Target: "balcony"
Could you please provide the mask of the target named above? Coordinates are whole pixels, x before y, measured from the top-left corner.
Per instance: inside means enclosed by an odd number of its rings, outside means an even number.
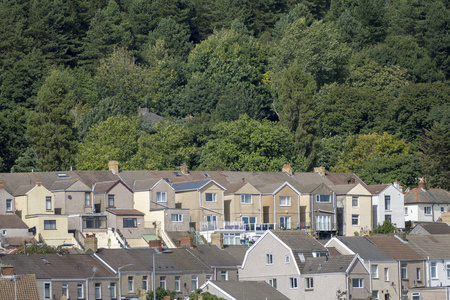
[[[306,222],[296,223],[284,223],[280,224],[274,223],[255,223],[231,222],[226,221],[224,222],[200,222],[200,231],[229,232],[247,232],[245,233],[253,232],[258,233],[263,232],[269,230],[292,230],[311,229],[311,224]]]

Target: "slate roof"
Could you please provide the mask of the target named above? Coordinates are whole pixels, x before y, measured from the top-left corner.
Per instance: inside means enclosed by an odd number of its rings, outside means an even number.
[[[5,300],[26,300],[39,299],[39,293],[35,276],[34,274],[25,274],[23,275],[16,276],[16,282],[8,277],[4,278],[0,277],[0,299]]]
[[[107,212],[119,216],[144,216],[145,214],[135,209],[107,209]]]
[[[271,230],[272,233],[281,240],[289,247],[293,250],[303,252],[323,251],[326,252],[327,250],[322,244],[313,237],[304,231],[290,230]]]
[[[32,189],[37,185],[33,184],[31,185],[22,185],[17,187],[17,189],[10,193],[12,194],[12,195],[16,197],[17,196],[22,196],[29,192]]]
[[[377,195],[383,191],[388,187],[391,186],[388,184],[384,184],[380,185],[367,185],[366,188],[371,194],[376,195]]]
[[[239,260],[239,258],[234,257],[227,252],[215,245],[198,245],[191,249],[186,249],[200,259],[208,266],[213,267],[213,266],[218,267],[236,267],[242,265],[242,260]]]
[[[7,215],[0,215],[0,228],[28,228],[28,224],[27,226],[26,223],[22,221],[20,217],[19,217],[15,214],[9,214]]]
[[[194,190],[198,190],[200,189],[209,183],[213,181],[211,180],[203,180],[201,181],[195,181],[178,183],[174,183],[172,186],[176,192],[190,191]]]
[[[319,257],[313,258],[308,258],[305,263],[301,264],[301,268],[300,272],[304,275],[312,274],[331,273],[345,273],[348,268],[354,259],[356,255],[342,255],[340,256]]]
[[[69,179],[67,180],[58,180],[53,183],[50,188],[51,191],[60,190],[65,190],[67,189],[78,181],[80,180],[76,179]]]
[[[223,247],[223,251],[224,251],[228,253],[240,262],[240,266],[241,265],[244,259],[246,252],[249,248],[249,246],[247,245],[231,245]]]
[[[366,185],[358,176],[353,173],[327,173],[325,177],[335,185],[343,185],[348,184],[348,179],[350,178],[354,179],[354,183],[356,184],[360,183],[364,186],[367,186]]]
[[[35,274],[37,279],[47,279],[52,278],[46,271],[41,268],[31,259],[31,255],[29,256],[21,254],[9,255],[0,255],[0,264],[5,264],[14,266],[14,270],[15,274],[19,275],[30,274]]]
[[[406,203],[404,204],[423,203],[449,204],[450,204],[450,194],[448,191],[441,189],[427,189],[415,188],[405,193],[404,202]]]
[[[358,185],[356,184],[346,184],[342,185],[338,185],[330,186],[331,189],[338,195],[342,195],[346,194],[355,187]]]
[[[202,286],[203,291],[208,291],[208,285],[216,286],[237,300],[259,300],[263,299],[270,300],[288,300],[289,298],[285,296],[267,283],[263,281],[210,281]]]
[[[355,253],[359,254],[362,259],[366,261],[375,261],[384,262],[393,261],[393,259],[381,249],[365,237],[348,237],[338,236],[340,237],[335,237]]]
[[[440,223],[434,222],[432,223],[421,223],[415,226],[414,228],[419,227],[421,227],[430,234],[450,234],[450,226],[446,223]],[[416,230],[412,229],[414,230],[409,234],[414,235],[413,231],[415,231]]]
[[[395,260],[423,260],[423,257],[412,248],[408,244],[401,241],[397,237],[389,235],[374,235],[367,238],[378,247],[382,249],[385,253]]]
[[[127,251],[122,249],[99,249],[93,257],[98,256],[116,271],[118,271],[118,268],[124,266],[121,270],[122,272],[135,271],[147,271],[151,272],[151,267],[150,269],[144,265]],[[133,264],[131,266],[125,266],[129,264]],[[151,254],[149,254],[150,258],[151,260]]]
[[[136,180],[134,181],[131,186],[134,192],[135,191],[147,191],[152,189],[161,179],[157,178],[153,179]]]
[[[411,247],[417,252],[421,254],[424,258],[428,257],[434,259],[446,259],[450,258],[450,234],[442,234],[438,235],[408,235],[407,239]]]
[[[115,181],[99,182],[95,184],[94,190],[94,194],[103,194],[107,193],[116,185],[121,181],[115,180]]]

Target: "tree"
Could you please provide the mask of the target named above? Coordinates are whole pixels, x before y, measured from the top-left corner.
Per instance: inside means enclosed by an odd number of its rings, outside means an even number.
[[[126,170],[128,161],[131,160],[138,150],[138,140],[140,133],[138,129],[141,120],[137,117],[130,118],[125,116],[116,116],[110,117],[105,121],[93,126],[87,133],[83,141],[79,146],[79,151],[77,157],[77,169],[82,170],[106,170],[108,166],[108,161],[113,160],[118,161],[121,166]]]
[[[206,143],[202,151],[201,158],[201,168],[212,170],[251,171],[279,171],[283,164],[292,162],[292,149],[293,141],[292,137],[286,129],[275,123],[268,121],[259,122],[250,118],[246,115],[242,115],[238,120],[229,123],[223,122],[219,123],[213,128],[214,134],[212,138]]]
[[[11,173],[27,172],[40,171],[38,167],[37,166],[37,162],[38,164],[36,157],[32,148],[27,148],[27,149],[21,156],[16,159],[15,164],[16,165],[13,165],[11,169]]]
[[[373,232],[373,233],[378,234],[388,234],[395,233],[397,230],[397,228],[392,224],[390,219],[388,218],[386,218],[383,223],[382,225],[377,226],[376,230],[375,228]]]
[[[156,291],[156,299],[158,300],[162,300],[165,298],[163,297],[169,296],[171,300],[172,299],[176,299],[175,298],[177,295],[178,294],[174,291],[167,290],[161,287],[157,287],[155,293]],[[149,291],[146,298],[148,300],[153,300],[154,298],[153,291]]]
[[[52,71],[39,91],[36,100],[36,110],[29,123],[26,133],[26,137],[35,152],[38,162],[38,167],[44,171],[68,170],[73,165],[77,148],[77,134],[74,122],[74,118],[70,111],[77,101],[78,96],[77,91],[78,89],[74,78],[69,75],[68,72],[56,69]]]
[[[422,155],[421,166],[425,176],[427,177],[428,185],[431,187],[439,187],[448,190],[450,189],[450,128],[444,128],[440,123],[435,123],[430,130],[425,129],[423,135],[419,138],[420,144],[420,148]]]

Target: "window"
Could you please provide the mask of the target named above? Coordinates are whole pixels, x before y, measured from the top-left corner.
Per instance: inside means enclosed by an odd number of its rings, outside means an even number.
[[[441,208],[441,212],[445,212],[445,207],[441,207],[440,210]]]
[[[354,226],[358,226],[359,224],[359,215],[353,214],[352,217],[352,225]]]
[[[408,215],[408,207],[405,207],[404,210],[404,214],[407,215]]]
[[[83,224],[83,228],[92,229],[92,228],[99,229],[106,229],[107,217],[105,216],[83,216],[82,218]]]
[[[245,228],[246,230],[251,231],[255,230],[256,218],[257,217],[247,216],[243,216],[241,219],[245,226]]]
[[[51,210],[52,208],[51,196],[46,196],[46,210]]]
[[[243,194],[240,196],[241,200],[241,204],[251,204],[252,202],[252,195],[250,194]]]
[[[406,263],[402,263],[401,266],[401,279],[407,279],[407,265]]]
[[[91,206],[91,193],[89,192],[85,192],[85,206]]]
[[[209,230],[214,230],[216,229],[217,221],[217,216],[215,215],[208,215],[206,216],[207,228]]]
[[[372,278],[378,278],[378,265],[371,265],[371,274]]]
[[[289,278],[289,282],[290,286],[289,284],[290,289],[294,289],[298,288],[298,281],[296,277],[291,277]]]
[[[427,206],[428,207],[424,207],[424,214],[427,215],[431,215],[431,207]]]
[[[217,194],[215,193],[206,193],[206,202],[217,202]]]
[[[183,222],[183,215],[181,214],[171,214],[171,221],[174,222]]]
[[[2,234],[5,235],[7,234],[7,230],[2,230]]]
[[[124,218],[123,221],[123,226],[124,228],[128,227],[132,227],[136,228],[137,226],[137,218]]]
[[[436,262],[432,262],[430,265],[431,269],[431,278],[437,278],[437,266]]]
[[[116,294],[116,284],[115,282],[111,282],[109,286],[110,290],[110,295],[112,299],[115,299],[117,297]]]
[[[420,293],[413,293],[412,292],[411,297],[412,295],[411,300],[419,300],[423,298],[421,296]]]
[[[273,255],[271,254],[266,254],[266,265],[272,265],[273,263]]]
[[[128,276],[128,281],[127,279],[128,287],[128,291],[131,292],[134,290],[134,280],[133,276]]]
[[[84,297],[84,293],[83,284],[79,283],[77,285],[77,298],[79,299],[83,299]]]
[[[390,195],[385,195],[385,209],[386,211],[390,211],[391,209],[391,202]]]
[[[354,196],[352,198],[352,207],[357,207],[359,206],[359,202],[358,204],[359,200],[358,197]]]
[[[148,276],[143,276],[142,281],[142,289],[147,291],[148,289]]]
[[[180,286],[181,288],[180,276],[175,276],[175,289],[173,289],[177,292],[181,291],[181,290]]]
[[[373,292],[372,290],[372,295],[373,299],[378,300],[379,298],[379,291],[375,290]]]
[[[156,201],[159,202],[167,202],[167,193],[165,192],[156,192]]]
[[[44,220],[44,230],[56,230],[56,220]]]
[[[388,268],[384,268],[384,277],[386,282],[389,281],[389,269]]]
[[[314,287],[313,283],[313,279],[312,277],[308,277],[304,279],[306,279],[306,289],[313,289]]]
[[[421,281],[421,268],[416,268],[416,273],[417,281]]]
[[[228,279],[228,272],[226,271],[221,271],[221,281],[227,281]]]
[[[279,199],[280,206],[291,206],[291,197],[289,196],[280,196]]]
[[[290,257],[291,256],[287,255],[285,257],[285,263],[288,264],[290,263]]]
[[[12,211],[12,199],[6,199],[6,211]]]
[[[316,216],[316,230],[327,231],[331,230],[331,217],[329,216],[324,216],[318,215],[320,216]]]
[[[390,214],[386,214],[385,216],[385,220],[390,220],[388,221],[392,222],[392,216]]]
[[[276,289],[277,289],[277,279],[275,278],[270,279],[268,281],[269,285],[270,285]]]
[[[108,207],[113,207],[115,206],[114,199],[115,195],[108,195]]]
[[[450,264],[447,264],[446,268],[447,266],[447,278],[450,278]]]
[[[198,276],[194,275],[192,275],[191,278],[191,290],[194,291],[197,289],[198,289]]]
[[[95,283],[95,299],[101,299],[101,283]]]
[[[62,286],[62,296],[66,296],[68,299],[69,295],[68,290],[68,285],[67,283],[63,283]]]
[[[206,275],[206,281],[211,281],[212,280],[212,276],[210,275]]]
[[[166,277],[164,276],[160,276],[160,287],[164,289],[166,289]]]
[[[51,283],[44,283],[44,298],[51,298]]]
[[[361,278],[353,278],[352,280],[352,284],[353,288],[363,288],[363,279]]]
[[[331,196],[329,195],[316,195],[316,202],[323,203],[330,203],[331,201]]]
[[[280,216],[279,220],[280,222],[280,229],[284,230],[285,229],[291,229],[291,217],[289,216]]]

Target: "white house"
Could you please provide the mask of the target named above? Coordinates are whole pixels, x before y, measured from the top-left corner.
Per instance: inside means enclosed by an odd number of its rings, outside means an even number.
[[[366,187],[372,194],[373,228],[375,228],[383,223],[385,219],[390,219],[392,224],[394,224],[397,228],[401,229],[405,229],[405,216],[404,195],[397,181],[393,184],[377,185],[370,185]]]

